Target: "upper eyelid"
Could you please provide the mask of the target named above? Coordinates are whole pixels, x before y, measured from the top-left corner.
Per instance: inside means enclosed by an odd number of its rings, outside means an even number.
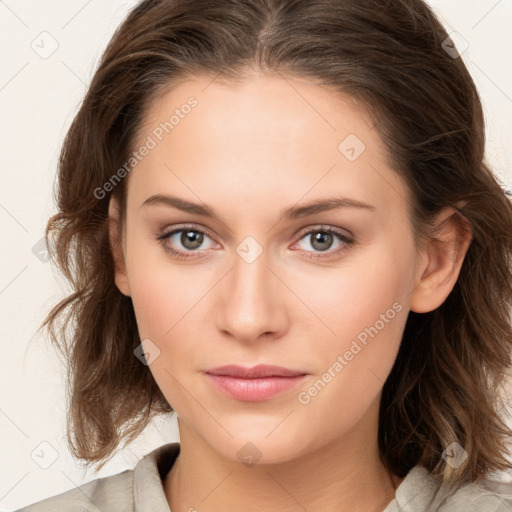
[[[191,225],[182,225],[184,226],[173,227],[167,230],[163,230],[162,234],[157,238],[166,238],[179,232],[187,230],[200,232],[207,235],[213,240],[215,240],[211,233],[208,229]]]
[[[354,236],[350,231],[346,230],[348,229],[340,228],[324,224],[317,224],[315,227],[315,225],[304,228],[299,231],[296,236],[300,236],[302,239],[302,235],[308,234],[311,232],[331,231],[336,233],[342,236],[345,236],[353,240]]]

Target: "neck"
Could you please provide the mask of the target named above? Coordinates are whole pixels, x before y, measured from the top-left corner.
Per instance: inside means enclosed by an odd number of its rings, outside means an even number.
[[[282,463],[248,465],[223,457],[187,424],[180,423],[180,454],[164,482],[165,494],[173,512],[189,511],[218,512],[228,510],[292,512],[300,510],[330,512],[350,511],[355,512],[382,512],[393,497],[400,480],[387,472],[379,457],[376,435],[368,442],[368,428],[364,426],[354,428],[352,433],[331,443]]]

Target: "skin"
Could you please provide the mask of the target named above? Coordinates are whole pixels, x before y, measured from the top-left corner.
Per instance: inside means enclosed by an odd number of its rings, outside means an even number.
[[[416,251],[409,212],[409,190],[395,171],[388,166],[385,149],[369,115],[348,98],[304,79],[257,73],[243,84],[221,82],[205,77],[186,80],[158,97],[147,112],[138,137],[139,144],[192,95],[199,103],[129,174],[125,225],[121,226],[115,199],[110,204],[112,246],[116,265],[116,285],[122,293],[132,297],[141,339],[150,339],[160,352],[149,367],[163,393],[178,415],[181,453],[163,484],[172,511],[209,511],[382,511],[395,495],[392,482],[380,459],[377,444],[378,413],[382,388],[396,357],[408,312],[428,312],[442,304],[454,286],[471,238],[461,232],[450,208],[441,212],[438,240],[426,242]],[[238,400],[217,392],[202,372],[209,368],[230,363],[251,366],[265,362],[301,370],[309,375],[299,387],[258,403]],[[309,390],[366,327],[372,326],[396,302],[403,307],[308,404],[299,403],[298,392]],[[369,203],[375,210],[347,206],[292,220],[281,217],[284,209],[337,195]],[[156,194],[170,194],[211,207],[219,215],[216,220],[162,205],[141,206],[146,199]],[[196,249],[180,241],[181,232],[161,244],[156,237],[186,224],[210,233]],[[350,162],[338,148],[348,134],[355,134],[367,147],[356,160]],[[328,226],[354,238],[352,246],[334,237],[323,252],[313,237]],[[249,235],[264,251],[250,264],[236,250]],[[260,459],[248,467],[236,453],[249,442],[258,448]],[[180,261],[165,251],[165,246],[194,255]],[[317,259],[307,259],[310,254],[325,255]],[[114,244],[121,233],[122,244]],[[401,480],[392,474],[396,486]]]

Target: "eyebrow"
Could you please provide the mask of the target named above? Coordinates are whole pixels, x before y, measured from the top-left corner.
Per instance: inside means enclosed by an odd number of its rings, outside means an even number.
[[[344,207],[358,208],[371,211],[375,211],[376,207],[355,199],[340,197],[331,197],[310,202],[304,205],[290,207],[281,212],[281,218],[293,220],[309,216],[326,211]],[[188,213],[199,215],[215,219],[219,217],[212,208],[207,205],[196,203],[171,195],[156,194],[146,199],[140,207],[159,205],[172,207]]]

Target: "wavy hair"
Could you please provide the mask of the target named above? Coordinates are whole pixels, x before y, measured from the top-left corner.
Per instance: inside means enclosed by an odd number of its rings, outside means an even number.
[[[448,34],[430,8],[420,0],[146,0],[135,6],[117,29],[104,52],[83,101],[67,133],[60,155],[58,172],[57,211],[48,222],[46,235],[51,257],[72,285],[72,292],[50,311],[42,326],[48,328],[51,339],[66,358],[68,373],[68,444],[76,457],[101,468],[122,442],[130,443],[156,415],[173,411],[147,368],[133,354],[140,341],[131,298],[121,294],[115,285],[113,259],[108,233],[108,203],[112,194],[118,199],[124,218],[127,176],[106,193],[104,185],[129,158],[145,112],[157,96],[184,78],[202,75],[239,82],[250,77],[250,69],[309,78],[357,101],[370,111],[389,155],[389,161],[411,190],[411,219],[416,241],[431,235],[432,221],[444,206],[452,206],[471,228],[472,240],[454,288],[442,305],[427,314],[409,313],[397,359],[383,388],[379,421],[379,450],[384,465],[401,477],[419,463],[444,483],[460,482],[512,467],[505,454],[512,433],[504,420],[504,386],[511,363],[512,334],[510,313],[512,304],[512,203],[484,160],[485,138],[482,108],[476,87],[461,57],[445,51]],[[468,458],[457,468],[451,468],[440,454],[454,440],[467,450]]]

